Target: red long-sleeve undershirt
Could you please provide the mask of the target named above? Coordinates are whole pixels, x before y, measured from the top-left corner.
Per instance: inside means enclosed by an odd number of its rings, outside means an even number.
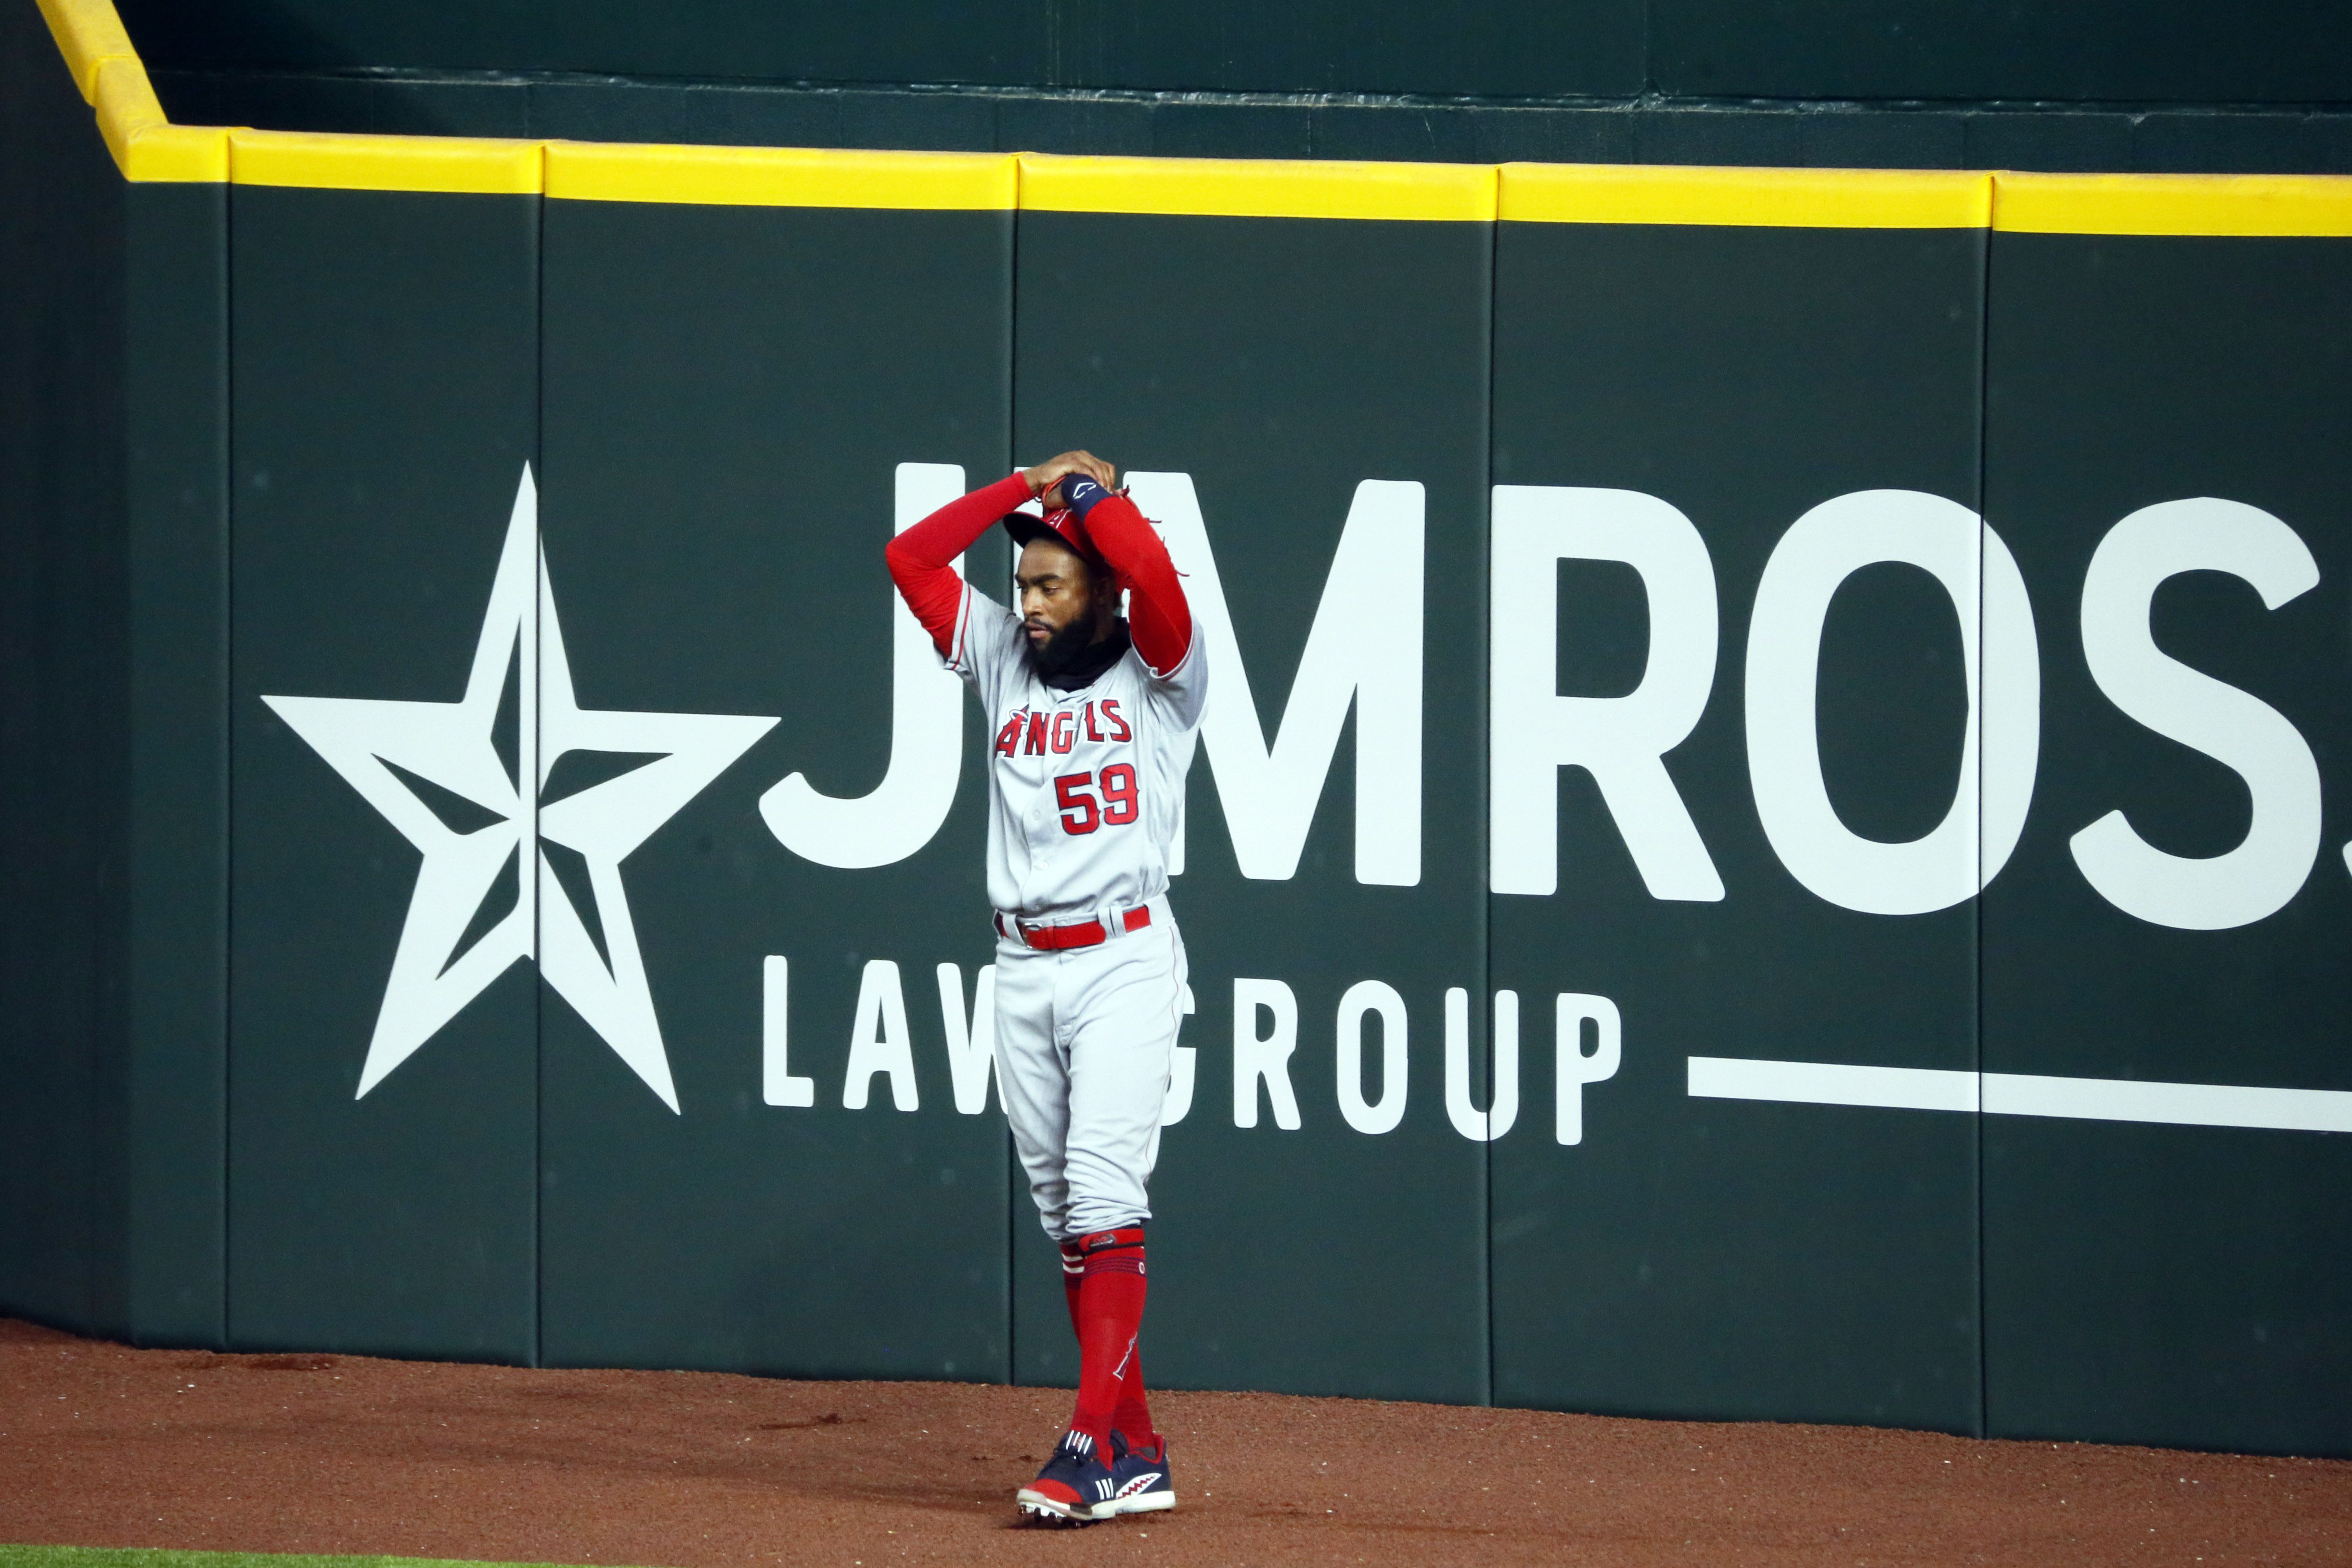
[[[890,574],[904,601],[932,639],[942,658],[955,657],[954,637],[964,590],[962,580],[952,570],[952,563],[996,521],[1032,498],[1025,478],[1018,472],[950,503],[893,538],[885,552]]]
[[[1193,632],[1188,600],[1164,543],[1133,502],[1123,494],[1114,494],[1095,504],[1082,524],[1085,535],[1129,595],[1129,619],[1133,643],[1150,669],[1162,674],[1174,671],[1190,649]]]
[[[945,657],[950,657],[964,586],[950,566],[992,523],[1034,497],[1019,472],[951,502],[893,539],[885,552],[892,579],[906,603]],[[1086,537],[1130,595],[1129,623],[1135,647],[1152,669],[1165,674],[1179,665],[1191,647],[1192,622],[1180,579],[1159,535],[1127,497],[1111,496],[1094,506],[1085,526]]]

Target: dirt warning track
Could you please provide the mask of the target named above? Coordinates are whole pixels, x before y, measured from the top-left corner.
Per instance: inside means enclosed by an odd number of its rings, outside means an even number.
[[[1095,1563],[1490,1564],[2327,1563],[2352,1562],[2352,1464],[1778,1424],[1708,1424],[1234,1394],[1155,1394],[1182,1501],[1179,1511],[1060,1533],[1016,1527],[1010,1497],[1045,1453],[1068,1406],[1063,1392],[961,1385],[799,1382],[712,1374],[531,1370],[320,1355],[227,1355],[129,1349],[0,1319],[0,1542],[672,1565]]]

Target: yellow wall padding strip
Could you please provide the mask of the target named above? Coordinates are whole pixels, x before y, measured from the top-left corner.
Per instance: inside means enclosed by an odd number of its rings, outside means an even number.
[[[1493,166],[1383,162],[1199,160],[1023,154],[1020,204],[1025,210],[1085,213],[1484,222],[1496,216],[1496,170]]]
[[[2257,175],[2105,175],[2002,173],[1996,176],[1995,228],[2009,232],[2117,235],[2352,236],[2352,177]]]
[[[1987,227],[1991,219],[1990,175],[1972,172],[1510,163],[1501,167],[1499,217],[1518,222],[1803,227],[1952,228]]]
[[[229,178],[228,132],[226,129],[173,126],[165,119],[144,70],[135,58],[114,57],[103,61],[97,78],[95,102],[99,129],[124,177],[134,182],[219,183]]]
[[[545,192],[551,198],[669,204],[916,209],[1007,210],[1016,205],[1018,163],[1013,154],[910,152],[554,142],[547,143]]]
[[[231,180],[241,184],[354,190],[526,194],[541,191],[544,142],[466,138],[299,133],[236,129],[229,132]]]
[[[96,103],[99,69],[109,58],[138,62],[135,51],[110,0],[37,0],[77,87],[86,102]]]

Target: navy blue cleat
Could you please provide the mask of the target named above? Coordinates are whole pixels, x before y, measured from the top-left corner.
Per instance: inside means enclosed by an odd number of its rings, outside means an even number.
[[[1024,1514],[1049,1524],[1082,1526],[1112,1515],[1097,1511],[1113,1500],[1116,1490],[1112,1472],[1097,1455],[1092,1437],[1076,1430],[1066,1432],[1037,1478],[1016,1493],[1016,1502]]]
[[[1173,1510],[1177,1501],[1171,1479],[1164,1437],[1149,1449],[1130,1449],[1123,1434],[1112,1432],[1113,1455],[1108,1496],[1095,1503],[1092,1517],[1098,1521],[1126,1514]]]

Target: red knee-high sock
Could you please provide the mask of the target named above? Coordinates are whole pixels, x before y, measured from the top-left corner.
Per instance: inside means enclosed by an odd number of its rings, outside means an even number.
[[[1092,1233],[1077,1239],[1084,1266],[1076,1297],[1076,1322],[1080,1349],[1079,1388],[1070,1428],[1092,1439],[1097,1453],[1107,1465],[1110,1457],[1109,1435],[1121,1405],[1123,1382],[1133,1363],[1146,1295],[1144,1234],[1140,1227]]]
[[[1139,1344],[1129,1355],[1125,1375],[1121,1377],[1118,1401],[1111,1424],[1126,1438],[1131,1449],[1156,1450],[1160,1443],[1150,1416],[1141,1368]],[[1081,1287],[1085,1277],[1085,1254],[1077,1241],[1065,1241],[1060,1245],[1066,1306],[1075,1338],[1079,1335]]]

